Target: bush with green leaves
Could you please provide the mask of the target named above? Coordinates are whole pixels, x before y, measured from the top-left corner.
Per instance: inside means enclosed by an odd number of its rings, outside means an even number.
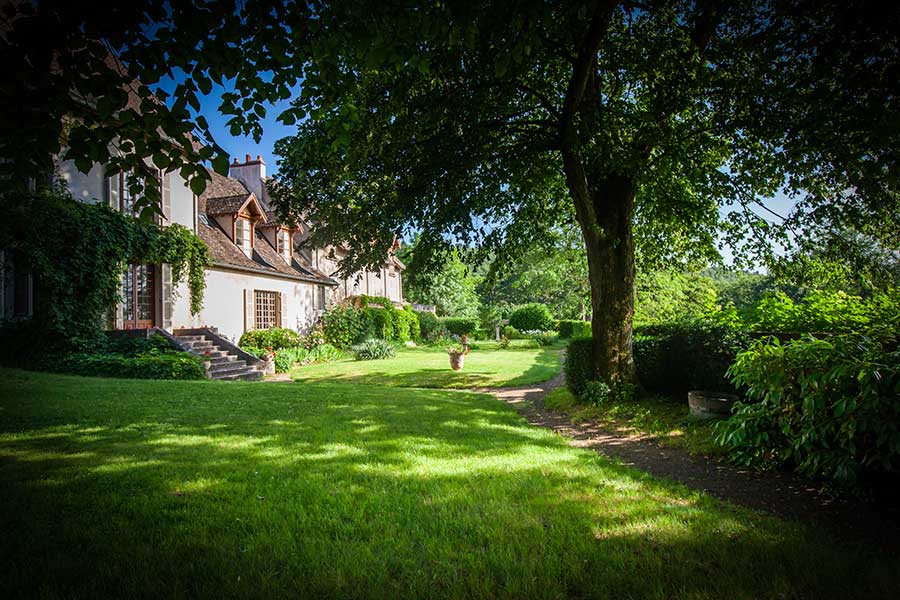
[[[363,327],[362,317],[360,311],[350,306],[336,305],[325,312],[322,318],[322,330],[326,342],[338,348],[345,349],[350,348],[357,339],[361,332]]]
[[[507,325],[502,328],[501,332],[503,336],[508,338],[509,340],[513,340],[524,339],[525,337],[519,330],[514,327],[510,325]]]
[[[373,338],[365,341],[352,347],[352,351],[356,360],[377,360],[390,358],[396,355],[395,347],[389,342],[385,340]]]
[[[241,337],[238,345],[242,347],[247,346],[261,348],[269,348],[276,350],[297,346],[301,344],[301,337],[296,331],[285,328],[270,328],[268,329],[258,329],[246,331]]]
[[[140,379],[160,379],[193,380],[205,378],[205,373],[199,357],[187,352],[161,352],[156,348],[131,356],[115,353],[72,353],[56,361],[53,367],[53,371],[88,376]]]
[[[900,326],[900,291],[892,289],[876,293],[866,299],[841,292],[814,291],[798,302],[782,292],[765,294],[753,308],[740,313],[746,327],[753,331],[770,332],[825,333],[869,333],[875,335],[896,331]]]
[[[521,331],[528,330],[534,330],[547,331],[553,329],[553,318],[549,309],[545,304],[539,303],[530,303],[518,307],[510,314],[509,321],[509,325]]]
[[[457,336],[473,334],[478,328],[479,322],[477,318],[461,317],[444,317],[439,320],[449,333]]]
[[[750,340],[747,334],[708,320],[692,320],[644,327],[636,329],[633,345],[637,379],[644,388],[655,393],[672,396],[682,396],[691,390],[705,390],[721,392],[736,392],[726,373],[738,354],[750,346]]]
[[[420,334],[419,338],[425,340],[431,339],[435,333],[440,332],[443,327],[438,317],[433,313],[429,311],[420,311],[415,313],[417,316],[419,322]]]
[[[783,343],[774,338],[758,341],[748,350],[740,354],[730,370],[733,382],[744,389],[748,403],[738,405],[731,418],[717,426],[717,441],[728,449],[731,460],[742,465],[769,467],[790,464],[806,476],[826,478],[851,486],[867,471],[896,471],[900,466],[900,355],[896,338],[876,339],[858,334],[844,334],[822,339],[809,336]]]
[[[556,329],[560,338],[567,339],[574,337],[574,332],[576,325],[581,323],[581,321],[573,320],[561,320],[557,322]]]
[[[578,338],[570,341],[567,347],[563,369],[567,387],[576,397],[580,397],[584,391],[588,382],[596,380],[598,377],[592,365],[592,338]]]

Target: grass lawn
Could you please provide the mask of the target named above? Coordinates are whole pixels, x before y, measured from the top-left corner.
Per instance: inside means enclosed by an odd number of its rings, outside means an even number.
[[[719,421],[699,419],[690,415],[686,398],[681,401],[663,397],[648,397],[619,402],[611,402],[601,407],[589,406],[577,403],[573,395],[565,388],[558,388],[545,397],[545,406],[549,409],[567,413],[574,422],[593,421],[625,433],[647,434],[657,437],[661,445],[684,448],[692,453],[706,455],[721,455],[726,451],[714,443],[714,424]]]
[[[890,597],[900,586],[899,562],[834,543],[820,532],[739,509],[613,463],[592,452],[573,448],[549,431],[530,427],[511,409],[485,394],[348,384],[317,384],[129,381],[83,378],[0,370],[0,560],[3,566],[0,597],[470,597],[751,598]]]
[[[565,344],[539,348],[530,340],[516,340],[506,349],[501,349],[496,342],[480,342],[465,358],[464,368],[458,372],[450,370],[447,352],[442,348],[424,346],[400,349],[394,359],[359,361],[349,358],[330,363],[297,367],[292,372],[293,379],[308,382],[340,382],[384,386],[458,389],[477,387],[497,387],[527,385],[552,379],[561,369],[560,353]]]

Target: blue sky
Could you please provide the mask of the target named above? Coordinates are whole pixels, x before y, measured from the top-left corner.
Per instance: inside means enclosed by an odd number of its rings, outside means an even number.
[[[290,105],[290,99],[266,106],[266,116],[261,122],[264,134],[258,144],[251,136],[232,136],[226,124],[229,118],[221,114],[218,110],[221,94],[230,90],[220,85],[214,85],[210,94],[200,97],[200,109],[199,114],[204,116],[207,120],[214,138],[219,145],[229,153],[229,163],[236,157],[243,163],[246,154],[250,154],[254,159],[259,154],[266,163],[267,176],[277,173],[277,167],[274,146],[279,139],[297,134],[297,125],[287,126],[276,120],[278,115]],[[175,87],[176,81],[167,78],[157,86],[170,92]],[[292,96],[299,93],[300,83],[292,89]]]

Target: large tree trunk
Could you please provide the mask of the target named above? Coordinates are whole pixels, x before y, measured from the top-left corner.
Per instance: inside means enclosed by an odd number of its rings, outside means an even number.
[[[635,369],[632,348],[635,267],[632,225],[635,192],[633,181],[625,176],[613,176],[591,187],[590,202],[595,223],[579,218],[587,254],[592,303],[592,327],[594,368],[598,377],[610,383],[634,381]]]

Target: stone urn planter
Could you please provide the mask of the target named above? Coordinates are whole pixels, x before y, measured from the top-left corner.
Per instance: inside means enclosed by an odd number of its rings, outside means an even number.
[[[465,352],[461,352],[450,350],[448,353],[451,368],[455,371],[461,370],[464,366]]]
[[[711,419],[715,418],[722,419],[727,418],[730,416],[734,403],[738,400],[738,396],[726,393],[694,390],[688,392],[688,401],[691,414],[696,417],[706,419]]]

